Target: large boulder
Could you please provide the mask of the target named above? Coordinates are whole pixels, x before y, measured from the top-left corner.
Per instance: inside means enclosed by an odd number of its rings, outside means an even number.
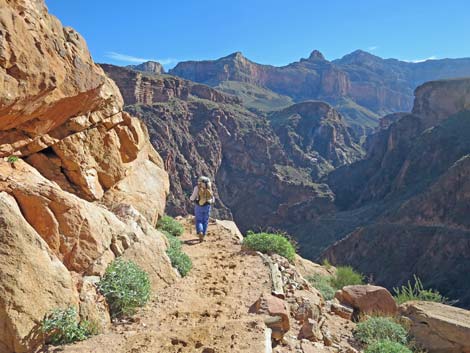
[[[410,332],[417,342],[425,348],[430,353],[466,353],[470,352],[470,311],[438,303],[430,302],[408,302],[400,306],[399,310],[401,315],[410,320]]]
[[[9,154],[19,151],[24,154],[30,154],[52,144],[62,137],[87,128],[105,117],[119,113],[123,101],[113,82],[105,77],[101,69],[93,63],[85,42],[81,36],[71,28],[62,26],[59,20],[49,14],[43,0],[30,1],[26,0],[11,1],[0,0],[0,29],[2,33],[0,39],[0,153]]]
[[[342,303],[353,308],[360,313],[369,314],[377,313],[389,315],[395,315],[397,312],[397,305],[393,297],[387,289],[379,286],[367,285],[352,285],[343,287],[343,289],[336,292],[335,297],[337,299]]]
[[[49,249],[48,245],[28,222],[23,217],[20,210],[13,197],[4,192],[0,192],[0,263],[0,352],[14,352],[18,353],[29,352],[41,341],[40,324],[47,313],[56,308],[78,307],[78,295],[71,276],[60,260]]]
[[[8,163],[0,162],[0,173],[9,177],[5,180],[0,181],[0,191],[5,191],[14,196],[18,203],[24,217],[48,245],[51,252],[60,259],[69,270],[84,274],[90,266],[114,243],[122,239],[130,233],[124,224],[110,211],[81,199],[61,189],[54,183],[46,179],[32,167],[20,160],[12,166]]]

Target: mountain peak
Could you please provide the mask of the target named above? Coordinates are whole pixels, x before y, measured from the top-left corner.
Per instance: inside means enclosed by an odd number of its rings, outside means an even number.
[[[236,52],[235,52],[225,57],[227,58],[231,58],[237,60],[245,59],[245,58],[242,52],[238,51]]]
[[[337,60],[336,61],[347,64],[353,64],[351,63],[360,64],[374,63],[378,62],[383,61],[383,59],[377,56],[363,50],[359,49],[358,49],[349,54],[348,54]]]
[[[310,55],[308,59],[311,60],[325,60],[325,58],[323,54],[319,51],[317,50],[313,50]]]
[[[137,71],[140,71],[153,74],[161,74],[165,73],[163,66],[158,62],[154,61],[147,61],[143,63],[138,65],[131,65],[127,66],[127,67]]]

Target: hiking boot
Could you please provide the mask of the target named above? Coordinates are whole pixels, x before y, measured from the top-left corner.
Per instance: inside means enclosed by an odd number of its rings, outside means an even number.
[[[199,240],[201,243],[204,239],[204,236],[202,232],[200,232],[201,233],[198,233]]]

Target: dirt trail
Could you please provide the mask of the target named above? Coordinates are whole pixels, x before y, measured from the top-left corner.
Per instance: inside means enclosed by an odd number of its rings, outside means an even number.
[[[207,239],[202,243],[196,242],[196,234],[190,232],[190,221],[185,224],[186,231],[180,239],[185,242],[183,249],[193,260],[193,268],[189,275],[168,288],[154,295],[154,299],[136,315],[134,323],[114,326],[110,332],[70,346],[46,350],[51,352],[144,353],[200,352],[205,353],[248,352],[265,353],[264,324],[262,317],[248,313],[249,306],[255,302],[263,291],[270,292],[271,286],[270,276],[260,257],[241,253],[241,246],[232,233],[221,225],[210,224]]]

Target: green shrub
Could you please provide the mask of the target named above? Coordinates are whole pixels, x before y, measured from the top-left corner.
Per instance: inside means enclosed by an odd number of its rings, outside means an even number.
[[[51,343],[54,345],[66,344],[87,339],[87,338],[96,333],[96,328],[89,322],[85,320],[80,322],[78,320],[78,316],[75,308],[71,307],[65,309],[56,309],[46,316],[42,322],[41,329],[46,338],[46,343]]]
[[[324,259],[322,262],[322,266],[326,268],[328,270],[332,268],[332,264],[330,263],[328,259]]]
[[[409,280],[407,284],[408,285],[404,285],[400,288],[394,288],[395,295],[394,297],[398,305],[408,301],[418,300],[423,301],[429,301],[443,303],[449,303],[448,298],[444,297],[437,291],[430,289],[424,289],[423,285],[420,279],[415,275],[414,276],[415,282],[413,286]]]
[[[335,293],[335,289],[331,286],[330,281],[331,277],[318,274],[315,274],[308,277],[307,278],[307,279],[312,285],[315,288],[320,292],[325,300],[330,300],[334,298]]]
[[[345,286],[352,285],[359,285],[364,283],[363,279],[363,275],[356,271],[350,266],[338,266],[336,272],[336,274],[331,278],[330,283],[333,288],[337,289],[341,289]]]
[[[167,215],[164,215],[164,216],[160,218],[157,224],[157,228],[162,231],[165,231],[169,233],[174,236],[180,236],[182,235],[184,231],[184,227],[178,222],[173,218]]]
[[[252,250],[258,251],[269,254],[274,253],[278,254],[284,257],[290,261],[293,261],[295,257],[295,250],[294,246],[290,243],[288,239],[278,234],[264,233],[258,233],[248,232],[248,234],[243,241],[243,245],[248,248]]]
[[[12,155],[7,158],[7,162],[13,164],[19,160],[19,157],[17,156]]]
[[[192,268],[192,262],[188,255],[181,251],[181,241],[176,237],[169,233],[170,232],[163,231],[169,242],[169,246],[167,250],[167,255],[169,256],[172,266],[177,269],[181,276],[186,276]]]
[[[371,344],[366,348],[365,353],[412,353],[412,351],[401,343],[395,342],[388,340],[380,340]]]
[[[111,316],[115,317],[131,315],[135,313],[135,309],[145,305],[149,299],[150,295],[150,282],[148,274],[131,261],[125,261],[118,258],[107,267],[105,274],[99,283],[98,287],[102,294],[106,297],[110,310]]]
[[[407,331],[399,324],[389,317],[382,317],[378,316],[376,317],[372,317],[358,324],[354,332],[354,337],[359,341],[365,344],[371,344],[377,341],[384,340],[388,340],[402,344],[407,344]]]

